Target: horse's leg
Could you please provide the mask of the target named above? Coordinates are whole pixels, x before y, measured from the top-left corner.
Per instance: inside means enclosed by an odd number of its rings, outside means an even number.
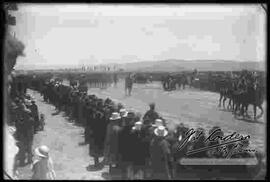
[[[253,107],[254,115],[254,120],[256,121],[257,120],[256,115],[256,109],[257,107],[255,103],[254,103]]]
[[[222,93],[220,91],[220,95],[218,107],[221,107],[221,101],[223,97]]]
[[[227,97],[225,95],[223,98],[223,107],[225,110],[225,102],[227,99]]]
[[[236,102],[234,96],[232,99],[232,110],[234,111],[236,103],[234,102]]]
[[[229,102],[227,106],[227,110],[231,109],[231,103],[232,99],[230,98],[229,97]]]
[[[243,115],[249,117],[248,112],[248,108],[249,104],[247,102],[244,106],[244,109],[243,113],[244,111]]]
[[[258,104],[260,105],[257,105],[261,111],[260,116],[259,114],[260,117],[259,118],[263,116],[264,112],[262,105],[263,104]]]

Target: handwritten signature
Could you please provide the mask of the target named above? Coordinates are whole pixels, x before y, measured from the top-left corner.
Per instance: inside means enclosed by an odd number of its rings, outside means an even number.
[[[211,132],[209,135],[203,142],[207,143],[212,142],[217,142],[217,144],[212,145],[204,147],[197,149],[187,151],[187,155],[189,155],[197,153],[204,151],[208,151],[211,149],[217,148],[217,150],[212,152],[220,153],[221,152],[223,153],[223,157],[229,158],[234,154],[245,152],[256,152],[256,150],[252,149],[243,149],[247,147],[245,146],[240,142],[243,141],[248,140],[250,139],[250,135],[243,136],[238,133],[234,132],[233,133],[226,136],[221,135],[221,129],[218,128]],[[203,134],[203,131],[197,130],[195,130],[192,128],[185,133],[185,138],[183,138],[181,142],[180,149],[181,149],[186,146],[188,142],[194,142],[198,140]]]

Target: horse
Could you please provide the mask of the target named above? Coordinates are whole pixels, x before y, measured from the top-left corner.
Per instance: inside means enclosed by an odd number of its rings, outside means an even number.
[[[180,90],[182,85],[183,87],[181,88],[185,89],[185,85],[189,83],[188,82],[187,78],[185,74],[181,74],[183,75],[176,75],[175,77],[175,81],[178,86],[178,87]]]
[[[223,108],[225,108],[225,102],[228,97],[229,97],[228,91],[231,87],[230,85],[230,81],[226,79],[222,79],[216,83],[216,85],[219,91],[220,95],[218,107],[221,107],[221,100],[223,104]]]
[[[265,97],[264,91],[264,87],[259,84],[258,82],[253,82],[255,83],[250,83],[247,87],[247,89],[241,92],[235,93],[234,92],[234,96],[236,101],[236,108],[234,108],[235,115],[238,108],[240,111],[240,115],[244,116],[242,117],[248,116],[249,118],[247,111],[248,111],[248,107],[249,105],[253,105],[253,116],[254,120],[256,120],[262,116],[264,112],[262,105],[264,101]],[[257,117],[257,106],[261,110],[260,117]]]

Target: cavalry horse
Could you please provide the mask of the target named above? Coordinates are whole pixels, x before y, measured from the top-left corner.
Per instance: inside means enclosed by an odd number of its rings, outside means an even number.
[[[248,86],[246,91],[238,93],[236,93],[234,97],[237,104],[236,108],[234,108],[234,113],[236,114],[237,109],[240,109],[240,115],[249,117],[248,113],[247,113],[249,104],[250,105],[253,105],[253,119],[256,120],[263,116],[264,111],[262,105],[264,101],[265,98],[264,89],[261,85],[256,82],[254,83],[252,83]],[[257,115],[257,106],[261,111],[261,112],[258,117]]]

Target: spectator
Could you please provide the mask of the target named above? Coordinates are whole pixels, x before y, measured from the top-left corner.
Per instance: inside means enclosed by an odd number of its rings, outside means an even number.
[[[134,145],[131,141],[132,141],[132,138],[131,131],[134,124],[135,117],[135,113],[130,111],[127,115],[126,122],[119,134],[119,150],[121,166],[121,172],[122,179],[133,178],[131,177],[132,165],[132,156],[134,153],[133,149]]]
[[[109,165],[110,173],[112,173],[114,168],[115,169],[118,166],[119,162],[119,139],[120,127],[121,117],[119,113],[115,112],[111,115],[110,119],[110,123],[107,125],[107,129],[105,143],[105,147],[104,162]]]
[[[151,161],[152,179],[171,179],[169,168],[169,164],[171,161],[171,153],[169,143],[166,141],[165,136],[167,136],[168,132],[165,128],[164,126],[160,126],[154,130],[155,137],[152,140],[150,146]]]
[[[131,140],[133,151],[137,151],[132,153],[132,162],[131,179],[138,179],[142,180],[144,177],[144,170],[145,168],[148,149],[145,140],[145,134],[142,129],[142,123],[143,122],[140,121],[136,122],[134,127],[132,127],[131,134]]]
[[[49,149],[47,146],[43,145],[35,149],[35,156],[37,159],[33,162],[32,169],[33,173],[32,178],[34,180],[53,180],[57,177],[56,176],[53,166],[53,163],[50,157],[49,156]]]
[[[155,111],[155,103],[151,103],[149,104],[150,110],[147,111],[143,117],[143,120],[149,119],[151,123],[154,123],[155,120],[159,118],[159,114]]]

